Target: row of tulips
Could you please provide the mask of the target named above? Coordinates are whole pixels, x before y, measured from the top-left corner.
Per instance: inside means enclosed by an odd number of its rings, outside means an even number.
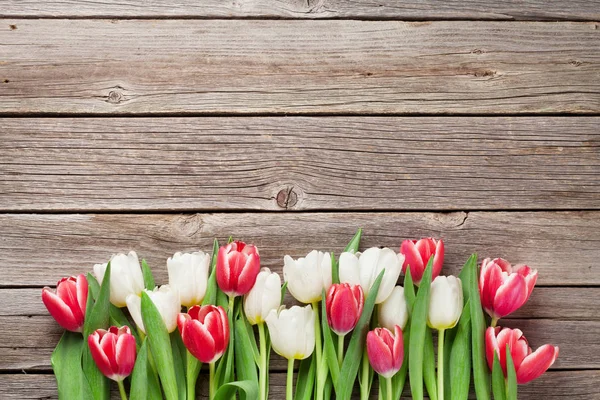
[[[423,399],[425,391],[432,400],[467,399],[473,375],[477,399],[516,399],[517,387],[542,375],[555,361],[559,348],[547,344],[532,352],[521,330],[497,327],[498,320],[520,308],[530,296],[538,275],[527,266],[513,267],[503,259],[484,260],[480,272],[472,254],[458,277],[440,275],[444,260],[444,243],[431,238],[403,241],[399,254],[388,248],[371,248],[358,253],[362,233],[360,229],[337,259],[333,254],[314,250],[302,258],[284,257],[283,276],[261,267],[257,247],[238,241],[219,247],[216,239],[212,256],[204,252],[178,253],[167,260],[169,284],[156,287],[150,268],[133,253],[114,255],[108,263],[95,265],[92,273],[60,280],[55,291],[44,287],[41,298],[55,320],[67,330],[51,357],[61,399],[109,399],[109,379],[117,382],[122,398],[140,399],[193,400],[201,364],[209,364],[209,399],[267,399],[269,391],[268,373],[271,348],[289,361],[285,399],[350,399],[357,376],[362,400],[370,397],[375,372],[379,375],[379,399],[399,399],[408,376],[414,399]],[[287,290],[302,306],[281,306]],[[437,331],[437,370],[434,353],[433,331]],[[295,360],[300,360],[296,385],[293,381]],[[396,285],[403,272],[404,286]],[[483,310],[489,315],[489,326]]]

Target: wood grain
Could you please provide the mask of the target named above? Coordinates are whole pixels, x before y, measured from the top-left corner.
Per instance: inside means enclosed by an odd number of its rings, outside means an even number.
[[[0,113],[144,114],[217,113],[404,113],[408,114],[585,113],[600,113],[600,31],[598,23],[480,22],[465,23],[461,21],[416,22],[339,20],[330,21],[200,20],[61,20],[7,19],[0,31]]]
[[[560,20],[600,20],[600,3],[596,0],[577,0],[568,2],[564,0],[504,0],[500,2],[488,0],[469,2],[458,0],[447,0],[442,2],[431,0],[397,2],[393,0],[355,0],[350,2],[342,0],[205,0],[201,2],[191,0],[179,0],[166,3],[157,0],[143,1],[123,1],[110,0],[83,2],[79,0],[48,0],[41,2],[33,0],[5,0],[0,15],[4,17],[161,17],[242,18],[295,18],[308,19],[331,18],[406,19],[466,19],[537,20],[541,19]]]
[[[10,118],[0,119],[0,209],[13,211],[178,210],[374,210],[563,209],[600,208],[600,117],[422,117],[286,117],[246,118]]]
[[[575,400],[595,400],[600,399],[596,383],[600,378],[600,370],[585,370],[583,371],[550,371],[528,384],[519,386],[519,400],[537,400],[541,398],[558,399],[567,398]],[[56,384],[53,375],[19,374],[1,374],[0,379],[0,397],[4,400],[25,400],[42,399],[46,400],[57,399]],[[270,398],[277,400],[284,398],[285,388],[285,373],[275,373],[270,375]],[[200,374],[197,393],[199,398],[206,399],[208,386],[206,375]],[[403,400],[410,399],[408,386],[402,397]],[[118,399],[118,392],[114,386],[112,399]],[[372,391],[372,400],[376,399],[376,386]],[[469,399],[475,399],[473,393]]]
[[[443,237],[446,244],[445,273],[457,273],[471,253],[476,252],[482,257],[503,257],[515,263],[525,263],[539,270],[538,285],[600,285],[600,271],[597,260],[600,237],[600,212],[458,212],[449,213],[242,213],[168,215],[154,214],[74,214],[58,215],[8,214],[0,215],[0,274],[3,278],[1,284],[15,286],[54,285],[61,277],[90,271],[94,263],[105,262],[114,253],[136,250],[140,256],[146,258],[153,270],[158,283],[166,283],[166,259],[175,252],[200,249],[211,251],[213,238],[227,240],[228,236],[254,243],[260,248],[262,265],[281,272],[283,255],[303,256],[313,249],[341,251],[359,226],[365,230],[362,247],[385,246],[398,249],[403,239],[428,236]]]

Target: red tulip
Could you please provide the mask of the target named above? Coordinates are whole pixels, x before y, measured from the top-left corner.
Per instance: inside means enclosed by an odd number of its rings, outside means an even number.
[[[210,305],[200,306],[196,305],[189,309],[187,314],[181,312],[178,316],[178,325],[184,345],[197,359],[204,363],[212,363],[219,359],[227,348],[230,334],[227,314],[221,306],[216,306]]]
[[[444,247],[443,240],[436,241],[434,238],[425,238],[418,240],[406,240],[402,242],[400,252],[405,258],[402,268],[403,272],[406,273],[406,269],[409,265],[412,279],[415,284],[419,284],[423,276],[424,271],[431,256],[434,256],[433,262],[432,281],[440,274],[443,265],[444,257]]]
[[[506,347],[508,344],[515,368],[517,377],[517,383],[522,384],[528,383],[542,375],[554,362],[558,356],[559,351],[558,347],[547,344],[542,346],[532,353],[532,350],[523,334],[519,329],[515,329],[496,327],[489,327],[486,332],[486,356],[490,369],[492,369],[494,356],[494,351],[498,354],[500,363],[505,377],[506,375]]]
[[[258,251],[256,247],[252,245],[248,245],[243,242],[237,241],[224,246],[220,247],[217,259],[217,282],[221,290],[230,296],[239,296],[248,293],[253,286],[260,271],[260,259]]]
[[[489,258],[484,260],[482,264],[479,282],[479,287],[482,305],[488,314],[495,320],[508,315],[522,306],[530,296],[537,279],[537,270],[532,270],[527,265],[523,265],[512,267],[508,261],[498,258],[491,260]]]
[[[136,356],[136,342],[128,326],[123,326],[119,328],[112,326],[108,331],[103,329],[98,329],[88,337],[88,343],[92,357],[101,372],[110,379],[119,382],[123,380],[130,375],[134,367]]]
[[[361,285],[351,285],[346,283],[332,285],[327,292],[326,301],[326,305],[327,317],[329,325],[334,332],[339,335],[344,335],[351,331],[356,325],[361,315],[364,303],[364,295]]]
[[[401,328],[396,325],[394,335],[387,328],[377,328],[367,333],[367,352],[370,363],[374,370],[385,378],[389,378],[399,371],[403,362],[404,352],[403,337]]]
[[[81,274],[76,277],[74,276],[62,279],[57,283],[56,294],[50,288],[46,287],[42,289],[42,300],[49,312],[62,327],[70,331],[78,332],[82,332],[85,317],[88,291],[88,283],[85,275]]]

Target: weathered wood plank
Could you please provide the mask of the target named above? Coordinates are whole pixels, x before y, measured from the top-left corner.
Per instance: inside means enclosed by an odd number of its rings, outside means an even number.
[[[515,263],[527,263],[540,271],[539,285],[600,285],[600,271],[597,260],[600,237],[600,212],[585,212],[483,212],[461,213],[239,213],[176,215],[112,214],[58,215],[8,214],[0,215],[0,274],[3,285],[53,285],[62,277],[91,270],[94,263],[105,262],[112,253],[134,249],[150,263],[159,284],[166,282],[166,259],[177,251],[200,249],[210,251],[214,236],[224,241],[230,236],[255,243],[260,248],[262,265],[281,272],[283,255],[302,256],[314,248],[340,252],[358,227],[364,228],[363,247],[388,246],[397,249],[403,239],[427,236],[444,237],[446,244],[445,273],[457,273],[471,253],[476,252],[482,257],[503,257]]]
[[[201,113],[589,113],[600,113],[600,31],[598,23],[474,22],[466,24],[460,21],[418,22],[338,20],[334,21],[194,20],[61,20],[7,19],[0,31],[0,112],[11,113]]]
[[[522,329],[533,349],[548,343],[559,346],[560,350],[560,355],[552,369],[600,369],[600,344],[597,339],[597,333],[600,329],[600,321],[573,321],[541,319],[528,320],[501,320],[500,325]],[[0,349],[3,355],[0,359],[0,370],[15,370],[28,369],[49,370],[51,352],[58,342],[63,331],[49,315],[28,317],[24,316],[16,316],[0,317]],[[287,361],[274,354],[270,368],[274,370],[285,371]]]
[[[226,0],[205,0],[200,3],[192,0],[180,0],[167,3],[159,1],[132,1],[124,2],[113,0],[86,2],[78,0],[53,0],[40,2],[33,0],[9,0],[4,2],[0,17],[165,17],[240,18],[254,17],[267,18],[292,18],[313,19],[322,18],[417,19],[498,19],[537,20],[541,19],[562,20],[600,20],[600,3],[596,0],[577,0],[569,2],[562,0],[504,0],[500,2],[488,0],[469,2],[458,0],[447,0],[443,2],[431,0],[397,2],[393,0],[356,0],[351,2],[340,0],[248,0],[244,1]]]
[[[538,400],[542,398],[567,398],[575,400],[593,400],[600,399],[600,394],[597,390],[597,382],[600,378],[600,370],[587,370],[583,371],[550,371],[531,383],[519,386],[519,400]],[[43,375],[31,374],[1,374],[0,379],[0,397],[5,400],[57,399],[56,384],[54,377],[48,374]],[[285,373],[275,373],[270,375],[270,398],[278,400],[285,397]],[[199,398],[206,399],[208,387],[206,375],[201,374],[199,380],[197,394]],[[408,387],[402,396],[403,400],[411,399]],[[118,392],[114,386],[112,399],[118,399]],[[376,399],[376,390],[373,390],[371,398]],[[472,393],[470,399],[476,399]]]
[[[247,118],[66,118],[6,118],[0,120],[0,209],[29,211],[48,210],[205,210],[256,209],[261,210],[376,209],[380,210],[433,209],[564,209],[600,207],[600,117],[424,117],[420,118],[400,117],[287,117]]]

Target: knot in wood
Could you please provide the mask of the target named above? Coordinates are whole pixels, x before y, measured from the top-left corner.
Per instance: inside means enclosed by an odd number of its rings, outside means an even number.
[[[282,208],[287,209],[294,207],[297,203],[298,199],[298,195],[297,194],[292,187],[286,188],[280,190],[277,195],[276,199],[278,206]]]
[[[114,91],[110,91],[108,95],[108,102],[113,104],[117,104],[123,101],[123,96],[121,92],[113,90]]]

